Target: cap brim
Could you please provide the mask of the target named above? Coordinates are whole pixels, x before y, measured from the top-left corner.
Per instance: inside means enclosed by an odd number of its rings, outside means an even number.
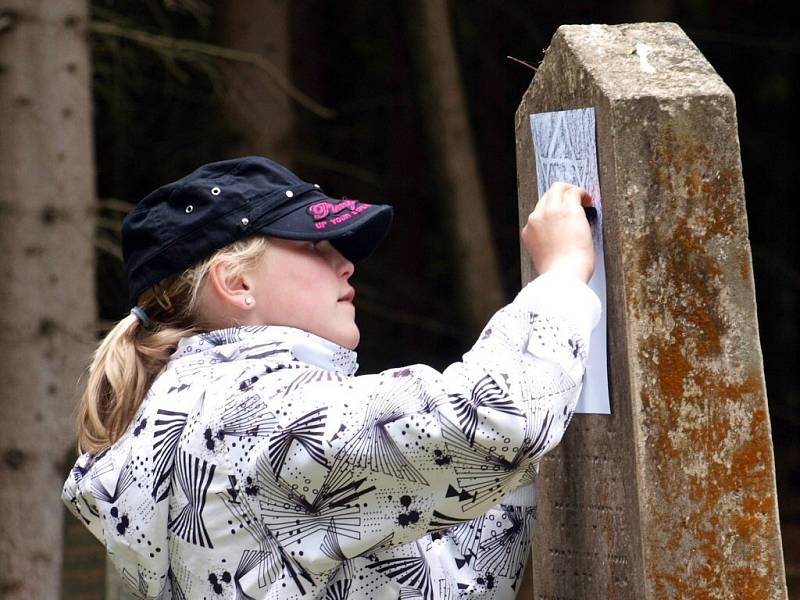
[[[333,246],[347,258],[354,262],[361,261],[373,253],[387,235],[393,218],[393,208],[388,205],[372,205],[357,203],[362,212],[345,211],[326,219],[316,219],[307,211],[311,203],[307,203],[277,220],[259,228],[260,233],[280,238],[315,241],[329,240]]]
[[[373,253],[386,237],[393,219],[393,208],[388,205],[373,205],[370,210],[358,217],[364,220],[355,224],[354,229],[340,236],[329,238],[333,246],[343,255],[353,262],[358,262],[366,258]]]

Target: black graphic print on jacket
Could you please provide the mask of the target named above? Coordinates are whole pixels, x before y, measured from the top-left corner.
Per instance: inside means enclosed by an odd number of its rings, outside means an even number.
[[[599,317],[599,301],[585,285],[570,278],[548,273],[530,284],[491,320],[472,349],[441,373],[423,364],[355,377],[356,354],[309,333],[286,327],[246,327],[214,331],[184,339],[147,396],[128,432],[111,449],[80,457],[65,484],[63,498],[74,514],[103,542],[124,580],[144,598],[283,599],[514,598],[534,529],[536,463],[560,441],[579,396],[590,332]]]

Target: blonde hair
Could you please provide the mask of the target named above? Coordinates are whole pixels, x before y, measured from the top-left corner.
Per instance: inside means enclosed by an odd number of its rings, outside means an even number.
[[[140,295],[138,305],[145,310],[151,322],[147,328],[132,314],[120,320],[98,345],[88,370],[87,386],[80,401],[78,419],[78,447],[80,452],[95,453],[111,445],[125,433],[153,382],[166,364],[182,338],[209,330],[203,325],[200,307],[200,294],[212,265],[222,261],[230,263],[232,276],[236,276],[254,267],[267,248],[268,242],[266,237],[249,237],[230,244],[199,263],[174,276],[168,277]]]

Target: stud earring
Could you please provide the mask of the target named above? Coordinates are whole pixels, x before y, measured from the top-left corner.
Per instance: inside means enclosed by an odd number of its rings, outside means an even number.
[[[246,297],[244,301],[246,305],[250,306],[251,305],[253,304],[254,300],[252,297]]]

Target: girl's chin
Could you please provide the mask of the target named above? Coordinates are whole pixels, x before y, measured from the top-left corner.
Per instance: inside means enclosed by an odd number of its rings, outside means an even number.
[[[355,350],[360,340],[360,332],[357,326],[353,325],[351,331],[346,332],[342,332],[342,334],[337,342],[339,345],[351,350]]]

